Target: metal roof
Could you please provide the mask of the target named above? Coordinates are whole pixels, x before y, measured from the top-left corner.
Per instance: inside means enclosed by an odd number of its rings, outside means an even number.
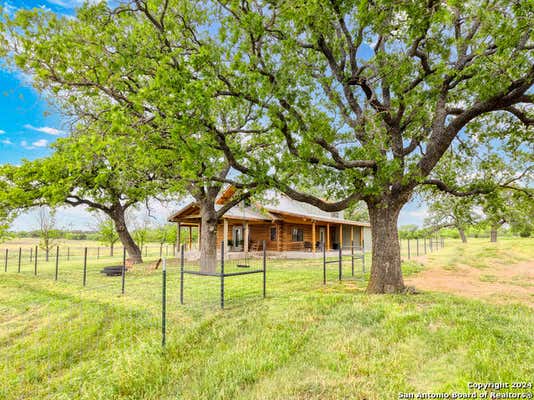
[[[275,214],[281,214],[311,219],[317,221],[348,224],[362,226],[370,226],[370,223],[343,219],[342,212],[336,213],[332,213],[326,212],[312,205],[294,200],[285,195],[278,192],[271,191],[265,196],[266,200],[254,206],[245,206],[241,203],[233,207],[225,213],[223,218],[248,219],[271,221],[281,219]],[[173,220],[179,215],[186,211],[191,207],[197,204],[193,202],[183,208],[169,217],[169,222]],[[222,205],[215,204],[216,210],[220,209]]]

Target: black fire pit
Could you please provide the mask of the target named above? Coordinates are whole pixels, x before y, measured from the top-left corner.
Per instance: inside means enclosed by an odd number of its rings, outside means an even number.
[[[123,267],[122,265],[117,265],[119,266],[111,266],[105,267],[99,272],[108,276],[121,276]]]

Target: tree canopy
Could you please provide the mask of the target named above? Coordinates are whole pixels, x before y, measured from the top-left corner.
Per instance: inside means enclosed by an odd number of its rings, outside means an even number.
[[[455,141],[478,135],[480,140],[506,142],[496,144],[500,149],[524,147],[532,132],[532,86],[534,79],[532,19],[534,10],[528,1],[432,1],[425,2],[355,1],[244,2],[232,0],[193,2],[178,0],[134,0],[112,9],[105,3],[83,5],[75,19],[62,18],[40,10],[18,12],[14,18],[4,17],[1,27],[5,51],[17,67],[34,75],[36,87],[51,91],[64,100],[64,107],[82,115],[90,108],[87,118],[100,120],[106,135],[134,138],[149,144],[147,153],[156,164],[165,166],[176,179],[175,190],[189,190],[204,207],[202,236],[208,248],[213,249],[213,226],[222,212],[213,208],[213,199],[224,181],[234,183],[238,189],[276,187],[292,197],[330,211],[342,210],[360,199],[367,204],[373,229],[373,263],[368,292],[375,293],[404,291],[396,224],[400,210],[421,184],[457,195],[475,194],[498,186],[490,176],[483,182],[444,180],[433,172]],[[306,187],[323,187],[325,192],[319,197]],[[469,149],[458,147],[468,161]]]

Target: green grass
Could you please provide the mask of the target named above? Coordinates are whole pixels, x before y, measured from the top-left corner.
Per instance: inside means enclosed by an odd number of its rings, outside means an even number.
[[[161,346],[161,271],[149,272],[139,269],[127,275],[125,296],[120,296],[120,278],[101,277],[97,270],[115,260],[102,259],[89,262],[88,287],[82,289],[80,258],[61,263],[60,282],[52,282],[54,263],[41,264],[37,279],[32,274],[32,265],[25,263],[20,275],[10,266],[8,274],[0,273],[0,399],[383,399],[398,398],[398,392],[416,392],[467,391],[467,382],[507,382],[527,380],[534,375],[534,311],[524,305],[496,305],[439,293],[408,295],[369,296],[364,294],[365,281],[360,277],[337,283],[335,264],[329,264],[328,285],[323,286],[320,260],[270,260],[268,266],[268,299],[261,300],[261,275],[227,278],[227,310],[218,310],[218,283],[216,278],[186,276],[185,307],[179,304],[179,268],[172,262],[168,274],[168,335],[165,350]],[[428,257],[428,261],[405,263],[405,273],[414,274],[430,266],[448,266],[450,255],[462,253],[460,262],[465,265],[517,262],[531,258],[532,240],[504,241],[491,245],[481,241],[464,246],[454,243]],[[253,260],[253,269],[261,260]]]

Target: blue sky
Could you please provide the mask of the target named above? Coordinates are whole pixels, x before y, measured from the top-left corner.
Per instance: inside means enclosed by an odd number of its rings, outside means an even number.
[[[10,71],[0,64],[0,163],[19,164],[23,158],[31,160],[50,154],[49,145],[60,136],[67,134],[67,126],[54,108],[32,88],[30,79],[17,71]],[[0,0],[0,5],[9,12],[13,12],[19,8],[45,7],[59,13],[69,15],[73,14],[75,7],[83,3],[83,0],[59,0],[37,1],[15,0]],[[58,210],[58,225],[64,228],[81,229],[94,229],[96,222],[95,218],[87,212],[80,209],[65,208]],[[426,211],[426,207],[421,207],[415,202],[408,203],[401,213],[399,224],[422,224]],[[34,213],[30,212],[18,218],[12,228],[18,230],[36,229],[36,225]],[[163,220],[167,211],[163,208],[157,208],[158,219]]]

